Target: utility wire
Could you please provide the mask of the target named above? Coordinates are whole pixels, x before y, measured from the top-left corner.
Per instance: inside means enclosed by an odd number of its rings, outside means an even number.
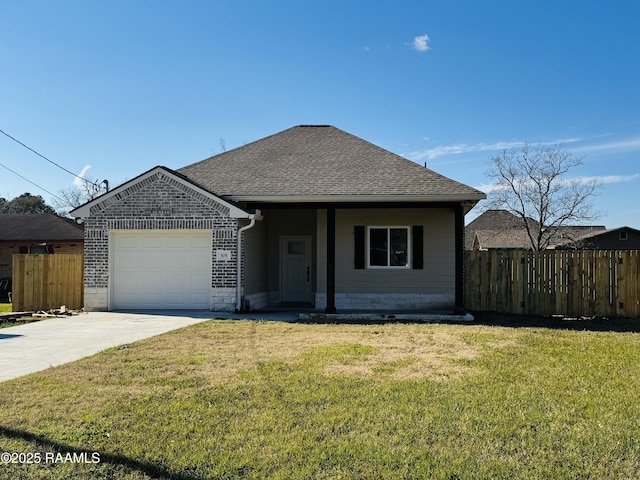
[[[30,180],[1,163],[0,162],[0,166],[28,182],[40,189],[51,195],[60,201],[64,203],[68,203],[56,195]]]
[[[30,151],[52,164],[75,177],[84,181],[92,184],[98,188],[98,183],[91,182],[69,170],[56,163],[25,144],[19,140],[10,135],[1,129],[0,128],[0,133],[1,133]]]

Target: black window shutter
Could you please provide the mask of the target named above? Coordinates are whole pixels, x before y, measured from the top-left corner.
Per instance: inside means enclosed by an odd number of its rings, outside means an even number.
[[[414,225],[412,228],[413,262],[413,269],[424,269],[423,246],[423,225]]]
[[[365,269],[365,243],[365,226],[354,226],[354,269]]]

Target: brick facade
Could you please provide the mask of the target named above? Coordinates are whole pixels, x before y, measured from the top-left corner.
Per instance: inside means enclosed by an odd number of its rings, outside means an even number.
[[[109,232],[116,230],[212,230],[211,306],[217,310],[233,311],[235,307],[236,269],[236,244],[238,220],[229,216],[229,208],[224,204],[191,188],[183,182],[162,172],[157,172],[138,181],[91,207],[91,215],[85,219],[85,265],[84,269],[85,287],[85,309],[90,310],[108,310],[109,266]],[[218,251],[231,252],[231,258],[224,258]]]

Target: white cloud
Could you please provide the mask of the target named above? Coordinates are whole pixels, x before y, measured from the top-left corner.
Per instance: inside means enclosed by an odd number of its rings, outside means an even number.
[[[592,152],[615,151],[625,150],[626,151],[632,151],[640,149],[640,138],[631,138],[631,139],[616,141],[592,145],[587,145],[572,149],[574,152],[583,152],[587,153]]]
[[[83,182],[80,177],[84,178],[84,177],[87,172],[91,167],[91,165],[86,165],[81,171],[75,179],[74,177],[73,184],[77,187],[81,187],[83,186]]]
[[[429,45],[428,44],[430,40],[427,34],[422,34],[424,35],[416,36],[414,39],[412,44],[414,49],[420,52],[424,52],[430,49]]]
[[[508,142],[504,141],[500,141],[491,144],[479,143],[473,145],[465,144],[442,145],[431,149],[410,152],[405,156],[415,161],[427,159],[432,160],[441,156],[478,152],[507,150],[524,146],[528,142],[520,141],[514,141]],[[545,142],[537,143],[537,145],[551,145],[573,143],[582,140],[578,138],[568,138]]]
[[[472,187],[485,193],[491,193],[495,191],[503,190],[507,187],[496,185],[497,184],[485,183],[487,184],[483,184]]]
[[[525,142],[499,142],[492,144],[479,143],[474,145],[462,144],[445,145],[426,150],[409,153],[411,158],[419,160],[424,158],[431,160],[440,156],[451,155],[473,152],[489,151],[493,151],[514,148],[523,146]]]
[[[586,184],[591,183],[594,181],[604,184],[609,184],[627,182],[635,180],[640,178],[640,174],[634,174],[632,175],[617,175],[595,176],[590,176],[576,177],[572,179],[577,182]]]
[[[499,141],[494,143],[489,143],[466,144],[462,143],[447,145],[441,145],[434,148],[409,152],[406,156],[414,161],[427,160],[432,160],[438,157],[452,155],[479,152],[499,151],[523,147],[527,142],[521,141]],[[573,153],[582,154],[601,152],[628,151],[640,150],[640,137],[623,140],[612,141],[604,143],[576,146],[569,148]],[[533,145],[538,145],[549,146],[561,144],[570,144],[587,141],[589,139],[581,138],[566,138],[551,141],[541,142],[528,142]],[[596,138],[601,138],[608,135],[602,135]]]
[[[613,184],[633,181],[639,179],[640,179],[640,174],[634,174],[630,175],[616,175],[594,176],[585,176],[571,177],[563,179],[562,182],[567,184],[576,182],[582,184],[589,184],[595,182],[601,184]],[[476,186],[475,188],[486,193],[490,193],[495,191],[504,190],[510,187],[499,185],[489,183]]]

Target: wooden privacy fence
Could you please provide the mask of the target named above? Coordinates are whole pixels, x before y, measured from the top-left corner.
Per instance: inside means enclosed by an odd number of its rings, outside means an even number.
[[[469,310],[538,315],[609,316],[640,317],[640,250],[619,251],[603,250],[549,250],[537,252],[525,250],[498,249],[486,251],[470,251],[466,253],[466,305]]]
[[[46,254],[30,255],[14,254],[12,258],[12,304],[13,311],[33,311],[54,309],[64,305],[69,309],[79,309],[83,307],[83,254]]]

